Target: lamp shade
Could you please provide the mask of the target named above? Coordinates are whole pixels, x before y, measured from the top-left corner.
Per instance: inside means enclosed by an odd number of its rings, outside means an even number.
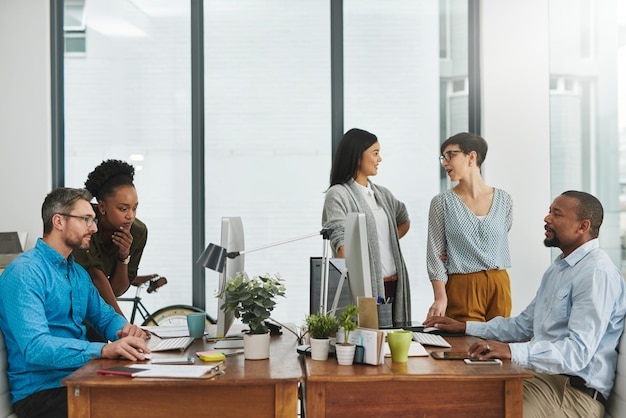
[[[225,264],[226,259],[228,255],[227,250],[220,246],[210,243],[200,256],[197,263],[205,267],[218,272],[223,272]]]

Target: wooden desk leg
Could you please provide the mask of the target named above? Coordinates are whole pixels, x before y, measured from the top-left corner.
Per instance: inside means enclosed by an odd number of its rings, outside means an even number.
[[[518,418],[523,416],[523,380],[507,380],[505,383],[504,403],[505,409],[505,418]]]
[[[90,417],[90,393],[89,388],[77,386],[68,386],[67,390],[68,402],[68,418],[86,418]]]
[[[324,382],[316,382],[306,381],[306,417],[309,418],[325,417],[326,413],[325,408],[326,404],[325,393],[326,387]]]
[[[277,418],[293,418],[298,412],[298,384],[292,382],[290,383],[277,383],[275,386],[275,412],[274,416]]]

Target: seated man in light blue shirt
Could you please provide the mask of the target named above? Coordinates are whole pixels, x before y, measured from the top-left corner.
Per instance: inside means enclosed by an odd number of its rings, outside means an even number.
[[[524,417],[603,417],[605,401],[613,386],[616,371],[617,353],[616,348],[623,330],[626,301],[624,279],[607,254],[599,248],[598,237],[603,218],[603,207],[595,197],[580,191],[566,191],[554,200],[545,219],[545,246],[558,247],[562,252],[544,274],[540,287],[533,301],[520,315],[510,318],[497,317],[485,323],[473,322],[462,323],[446,317],[433,317],[426,320],[423,326],[434,326],[447,331],[462,332],[486,339],[469,347],[469,356],[484,359],[494,358],[509,359],[515,363],[532,369],[535,376],[524,382]]]
[[[63,379],[93,358],[126,358],[130,360],[145,360],[144,353],[150,352],[145,342],[146,335],[141,328],[130,324],[101,298],[88,273],[73,260],[72,251],[78,248],[88,248],[91,236],[97,229],[94,212],[90,203],[91,195],[86,190],[58,188],[48,194],[42,206],[44,233],[33,248],[14,260],[0,276],[0,328],[5,338],[8,360],[8,376],[13,408],[19,417],[67,417],[67,390],[60,384]],[[91,342],[87,341],[85,322],[109,339],[111,343]]]

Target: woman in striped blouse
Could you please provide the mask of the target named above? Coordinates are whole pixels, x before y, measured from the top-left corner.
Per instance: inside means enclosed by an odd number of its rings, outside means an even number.
[[[481,166],[487,154],[487,143],[482,137],[471,133],[459,133],[447,139],[441,146],[441,163],[452,182],[458,182],[453,188],[434,197],[431,202],[428,222],[427,269],[434,293],[434,301],[428,312],[428,316],[447,316],[460,321],[487,321],[497,316],[509,317],[512,305],[509,275],[505,269],[510,268],[510,254],[508,236],[512,223],[512,200],[510,195],[503,190],[486,185],[481,177]]]

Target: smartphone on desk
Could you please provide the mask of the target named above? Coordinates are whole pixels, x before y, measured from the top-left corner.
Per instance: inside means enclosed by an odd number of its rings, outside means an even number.
[[[449,351],[433,351],[429,353],[434,359],[441,360],[464,360],[469,358],[469,354],[467,352]]]
[[[466,364],[475,365],[501,365],[502,361],[499,359],[489,359],[481,360],[474,358],[467,358],[463,360]]]

